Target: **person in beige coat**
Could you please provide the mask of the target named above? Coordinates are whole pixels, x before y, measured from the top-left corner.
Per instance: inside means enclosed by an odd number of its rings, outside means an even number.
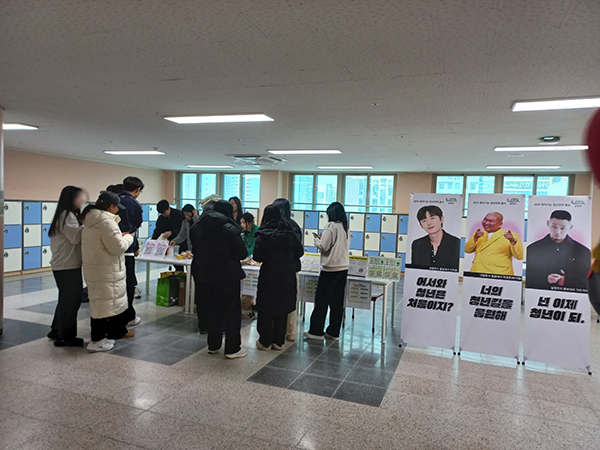
[[[82,235],[82,253],[84,277],[87,283],[90,301],[91,335],[91,341],[86,349],[91,352],[108,351],[114,347],[114,340],[127,337],[133,337],[133,332],[128,332],[126,325],[128,321],[125,313],[128,308],[126,285],[126,274],[124,253],[132,245],[134,237],[130,234],[121,232],[118,225],[119,218],[116,214],[123,207],[117,195],[111,192],[103,191],[94,205],[90,205],[83,211],[82,216],[84,228]]]

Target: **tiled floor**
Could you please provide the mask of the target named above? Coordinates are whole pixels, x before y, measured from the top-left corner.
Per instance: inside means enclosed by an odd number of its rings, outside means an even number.
[[[90,355],[82,349],[57,349],[45,338],[57,296],[52,277],[41,276],[6,280],[4,335],[0,340],[0,449],[336,449],[600,449],[600,376],[536,364],[517,366],[514,361],[479,355],[452,356],[452,352],[436,349],[398,348],[399,328],[388,328],[387,344],[382,347],[379,320],[372,335],[370,312],[358,312],[354,321],[349,319],[339,343],[296,342],[281,352],[256,350],[255,322],[246,322],[242,330],[243,346],[249,352],[246,358],[232,361],[206,352],[204,336],[198,336],[195,318],[180,313],[180,308],[157,308],[150,297],[138,302],[137,308],[144,321],[133,339],[121,342],[113,352]],[[600,324],[592,324],[592,367],[600,367]],[[90,336],[85,306],[79,320],[80,336]]]

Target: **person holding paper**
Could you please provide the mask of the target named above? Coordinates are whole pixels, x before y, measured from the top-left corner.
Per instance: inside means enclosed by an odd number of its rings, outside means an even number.
[[[187,251],[193,251],[193,247],[191,238],[190,233],[192,226],[198,222],[200,217],[198,211],[190,204],[186,204],[182,209],[184,219],[182,222],[181,227],[179,232],[175,238],[171,240],[170,245],[181,245]]]
[[[514,275],[512,260],[514,258],[519,260],[523,260],[523,245],[518,235],[508,230],[502,229],[503,219],[503,215],[498,212],[491,212],[486,215],[482,221],[482,229],[478,229],[465,245],[465,253],[476,253],[472,263],[471,272],[505,275]]]
[[[157,211],[160,215],[157,220],[155,228],[152,237],[153,241],[157,239],[162,235],[167,239],[175,238],[179,233],[183,222],[185,218],[183,212],[175,208],[172,208],[167,200],[161,200],[156,204]],[[183,251],[188,249],[179,249]]]
[[[437,205],[429,205],[421,207],[417,213],[417,219],[422,229],[426,231],[427,235],[417,239],[412,242],[411,251],[411,265],[421,268],[437,267],[458,270],[460,257],[460,239],[446,232],[443,228],[444,220],[443,211]]]
[[[555,287],[560,287],[580,289],[587,289],[587,275],[590,268],[591,254],[590,249],[573,239],[569,234],[573,227],[571,214],[564,210],[554,210],[546,223],[549,232],[545,237],[528,245],[527,250],[527,260],[526,287],[536,289],[551,289]]]

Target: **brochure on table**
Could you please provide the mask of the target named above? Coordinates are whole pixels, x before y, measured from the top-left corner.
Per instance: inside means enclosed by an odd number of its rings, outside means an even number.
[[[399,281],[401,272],[401,258],[370,257],[368,263],[368,270],[367,274],[368,278],[377,278],[395,281]]]
[[[312,272],[319,273],[321,269],[320,264],[320,254],[316,253],[305,253],[301,259],[301,270],[304,272]]]
[[[164,259],[167,254],[169,246],[169,241],[161,240],[155,240],[147,239],[142,250],[141,256],[146,259],[158,259],[156,260]]]
[[[368,272],[369,259],[368,257],[350,256],[349,259],[349,264],[348,275],[351,276],[362,277],[366,277]]]

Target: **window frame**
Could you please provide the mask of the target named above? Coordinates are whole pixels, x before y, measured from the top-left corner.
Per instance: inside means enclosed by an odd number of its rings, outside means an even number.
[[[199,201],[203,199],[199,197],[200,183],[200,175],[205,175],[216,174],[216,190],[215,194],[223,199],[225,175],[236,175],[240,177],[240,198],[243,198],[244,189],[243,182],[243,175],[257,175],[260,177],[260,172],[256,171],[232,172],[218,172],[212,171],[208,172],[196,171],[178,171],[177,173],[175,190],[176,188],[175,204],[181,207],[183,201],[193,200],[196,208],[200,208]],[[196,175],[196,188],[195,199],[185,199],[181,196],[182,192],[181,191],[183,175],[187,174]],[[252,201],[251,203],[256,203],[260,204],[260,192],[257,202]],[[258,207],[251,206],[250,209],[257,209]],[[248,208],[244,205],[245,208]]]

